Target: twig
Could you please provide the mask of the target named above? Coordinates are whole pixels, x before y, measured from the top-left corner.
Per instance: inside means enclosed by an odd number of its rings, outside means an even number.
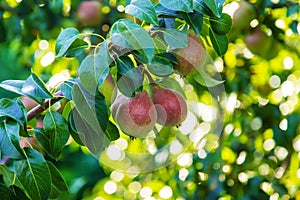
[[[31,109],[27,114],[27,118],[28,122],[31,121],[31,120],[39,115],[44,111],[49,108],[49,107],[57,102],[63,98],[62,96],[61,98],[62,93],[60,92],[56,92],[54,96],[58,96],[52,99],[49,99],[45,100],[44,105],[44,107],[40,105],[38,105]]]

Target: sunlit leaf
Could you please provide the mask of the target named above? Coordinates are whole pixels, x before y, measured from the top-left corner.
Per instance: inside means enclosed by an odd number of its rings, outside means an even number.
[[[112,43],[113,43],[121,47],[129,49],[136,50],[142,53],[149,62],[151,60],[154,54],[154,45],[152,40],[150,36],[146,30],[137,24],[131,21],[125,19],[121,19],[114,23],[111,30],[112,37],[111,39]]]
[[[125,11],[125,13],[132,15],[138,18],[151,24],[159,25],[158,24],[158,18],[155,10],[152,4],[149,0],[132,0],[130,4],[126,6]]]

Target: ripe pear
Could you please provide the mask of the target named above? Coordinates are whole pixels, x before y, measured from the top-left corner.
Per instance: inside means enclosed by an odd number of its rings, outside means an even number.
[[[171,126],[180,125],[185,119],[187,115],[187,106],[186,102],[184,98],[181,94],[174,90],[169,89],[156,86],[152,88],[153,100],[153,104],[154,102],[157,112],[157,123],[162,124],[160,125]]]
[[[177,71],[183,76],[188,76],[197,73],[197,68],[201,67],[205,63],[206,57],[206,51],[201,40],[198,36],[193,33],[189,33],[188,36],[188,46],[184,48],[179,49],[175,51],[175,55],[177,59],[178,63],[174,66]]]
[[[102,20],[101,6],[100,2],[95,0],[90,0],[92,1],[82,1],[79,5],[78,9],[77,10],[77,16],[81,24],[82,24],[85,26],[96,26],[100,24]]]
[[[115,121],[123,132],[128,135],[133,137],[142,138],[146,137],[149,132],[153,129],[155,124],[157,120],[157,113],[154,105],[151,99],[146,91],[141,92],[143,93],[137,94],[135,98],[130,98],[123,96],[118,96],[116,100],[112,106],[112,114]]]
[[[114,80],[110,73],[108,75],[102,84],[99,88],[99,90],[104,96],[108,106],[110,106],[115,99],[117,94],[115,88],[116,85]]]

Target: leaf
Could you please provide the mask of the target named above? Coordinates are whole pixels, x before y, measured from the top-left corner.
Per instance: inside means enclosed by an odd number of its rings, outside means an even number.
[[[70,81],[66,81],[61,85],[60,89],[64,97],[69,100],[72,100],[72,91],[74,83],[75,82]]]
[[[68,124],[70,133],[72,137],[76,143],[82,146],[84,146],[84,144],[81,139],[79,134],[76,129],[76,125],[74,121],[74,118],[73,113],[75,109],[72,109],[68,117]]]
[[[84,48],[87,48],[88,47],[88,43],[81,39],[77,38],[71,45],[68,49],[66,53],[65,54],[66,57],[76,57],[76,58],[84,56],[85,54]]]
[[[137,69],[134,65],[133,61],[127,56],[122,56],[122,57],[116,59],[118,74],[117,80],[118,78],[117,86],[118,88],[124,95],[129,97],[134,96],[135,91],[137,91],[143,84],[143,77],[139,69]]]
[[[213,32],[212,29],[209,29],[209,33],[212,44],[214,49],[219,56],[223,56],[227,51],[228,47],[228,39],[226,35],[220,35],[216,33]]]
[[[23,151],[26,158],[22,160],[14,161],[14,166],[17,177],[25,189],[30,198],[34,200],[46,199],[49,197],[51,188],[51,178],[48,166],[43,156],[35,150],[30,148],[24,148]]]
[[[196,81],[200,84],[206,87],[214,87],[223,83],[224,81],[217,80],[213,78],[205,72],[203,70],[199,69],[197,74],[193,77],[195,81]]]
[[[215,16],[219,17],[221,16],[221,12],[220,12],[219,8],[222,7],[223,3],[222,5],[221,2],[217,0],[204,0],[205,3],[208,7],[213,13]]]
[[[119,131],[115,124],[110,121],[109,120],[107,128],[105,132],[106,137],[110,140],[108,141],[113,141],[117,140],[120,136]]]
[[[160,76],[167,76],[173,73],[174,71],[172,63],[166,58],[159,56],[154,56],[154,57],[151,63],[147,65],[149,71],[155,75]]]
[[[159,53],[157,54],[161,53],[165,53],[167,51],[168,47],[167,45],[162,38],[158,35],[157,35],[155,36],[154,36],[153,40],[155,48],[155,52],[156,54]]]
[[[193,1],[191,0],[171,0],[173,1],[167,0],[161,0],[159,1],[161,5],[172,10],[188,12],[192,12],[193,10]]]
[[[83,117],[94,130],[95,131],[101,133],[99,134],[103,134],[106,129],[108,121],[108,109],[104,96],[98,91],[96,92],[96,96],[93,96],[86,92],[80,85],[76,83],[74,86],[73,91],[73,99],[75,106],[76,109],[81,117]]]
[[[22,88],[22,92],[24,95],[29,97],[33,99],[39,103],[39,104],[44,105],[44,100],[48,98],[52,98],[53,97],[46,87],[45,84],[36,74],[32,73],[27,79],[24,83]]]
[[[11,171],[6,165],[0,164],[0,170],[3,177],[3,181],[6,186],[8,186],[8,187],[13,185],[18,186],[18,187],[23,188],[23,187],[19,180],[16,176],[15,172]]]
[[[22,91],[23,84],[26,82],[22,80],[6,80],[0,83],[0,87],[11,92],[13,92],[20,95],[24,95],[25,96],[23,92]]]
[[[82,62],[79,69],[79,75],[80,81],[82,85],[90,94],[94,94],[97,90],[98,86],[100,86],[104,81],[109,72],[109,65],[105,52],[101,52],[94,55],[90,55],[85,58]]]
[[[22,127],[25,127],[26,123],[26,116],[24,113],[24,112],[17,99],[10,99],[2,98],[4,99],[0,99],[0,117],[8,117],[14,120],[19,123]]]
[[[55,166],[54,164],[48,161],[47,160],[47,164],[49,168],[51,176],[51,189],[50,198],[52,199],[57,198],[60,193],[64,191],[68,191],[68,188],[66,183],[62,175],[59,171]]]
[[[187,13],[181,12],[181,15],[186,22],[193,28],[194,32],[198,35],[200,35],[201,29],[202,31],[203,19],[203,15],[198,12],[194,11],[193,13]]]
[[[12,190],[4,185],[5,184],[0,183],[0,193],[1,199],[6,200],[13,200],[17,198],[14,194]]]
[[[129,14],[140,19],[149,23],[152,24],[158,25],[158,18],[155,10],[152,4],[149,0],[132,0],[130,4],[126,6],[125,11],[125,13]]]
[[[24,156],[20,147],[19,138],[19,125],[15,122],[11,122],[7,124],[4,120],[4,122],[0,122],[0,152],[9,157],[15,159],[20,159],[24,158]]]
[[[198,12],[204,15],[210,16],[214,14],[212,12],[205,3],[204,0],[193,0],[193,9]]]
[[[156,11],[158,16],[161,17],[175,17],[180,18],[180,14],[177,11],[171,10],[163,6],[159,3],[154,6],[156,7],[154,7]]]
[[[163,35],[165,42],[169,45],[169,49],[172,50],[179,48],[182,48],[187,47],[188,44],[187,35],[177,30],[171,29],[167,29],[163,31]]]
[[[87,46],[87,43],[79,39],[79,32],[77,29],[73,28],[66,28],[61,32],[57,38],[56,43],[56,48],[55,46],[56,52],[56,58],[61,57],[67,54],[67,51],[70,50],[71,52],[75,50],[79,48],[83,48]],[[73,53],[69,53],[71,54]]]
[[[13,186],[10,186],[10,188],[13,192],[16,197],[14,198],[17,200],[30,200],[27,196],[23,190],[25,189],[22,189],[15,185],[11,185]]]
[[[159,26],[160,28],[173,29],[175,28],[175,19],[173,18],[159,18]]]
[[[104,137],[103,131],[102,130],[100,131],[96,130],[91,126],[89,121],[88,121],[83,117],[81,116],[77,110],[78,109],[74,109],[72,112],[72,116],[74,120],[74,124],[73,124],[77,134],[82,142],[92,153],[97,154],[98,154],[103,147]]]
[[[138,50],[149,61],[151,61],[153,56],[154,56],[154,45],[152,39],[146,30],[141,27],[141,26],[131,21],[125,19],[121,19],[116,22],[113,25],[111,29],[112,38],[111,39],[112,43],[113,43],[121,47],[134,50]]]
[[[38,76],[33,73],[28,77],[26,81],[14,80],[7,80],[0,83],[0,87],[1,87],[6,90],[16,93],[23,96],[26,96],[38,102],[38,103],[43,105],[45,99],[53,97],[46,87],[44,83]]]
[[[42,147],[46,147],[45,150],[52,156],[56,159],[58,158],[67,141],[69,137],[69,133],[68,124],[61,114],[60,114],[56,112],[50,111],[46,113],[46,114],[43,121],[44,127],[44,131],[39,130],[38,128],[35,132],[37,136],[37,140],[41,143]]]
[[[182,94],[185,98],[186,97],[185,94],[184,90],[182,88],[178,82],[179,81],[177,81],[174,79],[170,77],[168,77],[164,79],[158,83],[158,84],[167,88],[170,88],[175,90]]]

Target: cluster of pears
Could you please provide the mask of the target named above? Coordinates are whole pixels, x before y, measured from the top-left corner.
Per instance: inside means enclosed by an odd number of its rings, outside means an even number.
[[[166,126],[174,126],[178,125],[186,118],[187,114],[187,105],[185,100],[183,96],[179,93],[177,91],[166,88],[161,87],[157,85],[153,85],[151,90],[152,98],[151,98],[146,90],[144,90],[133,98],[129,98],[122,95],[118,96],[112,106],[112,114],[115,121],[123,132],[128,135],[139,138],[143,138],[147,136],[150,131],[154,129],[155,123]]]

